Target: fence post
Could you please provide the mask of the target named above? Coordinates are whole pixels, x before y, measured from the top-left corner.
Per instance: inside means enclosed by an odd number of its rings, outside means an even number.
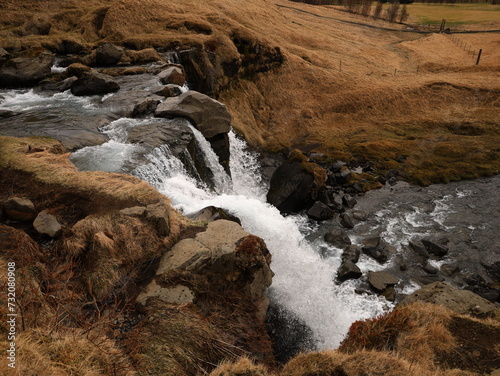
[[[482,49],[479,49],[478,55],[476,63],[477,66],[479,64],[482,52]]]
[[[342,72],[342,60],[340,60],[339,68],[339,72]]]

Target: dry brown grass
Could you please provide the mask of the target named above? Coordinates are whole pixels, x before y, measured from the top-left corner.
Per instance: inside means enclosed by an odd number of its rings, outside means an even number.
[[[130,365],[127,357],[117,348],[113,342],[101,334],[66,328],[55,331],[41,329],[29,330],[21,333],[16,340],[17,351],[16,368],[9,375],[21,376],[26,375],[49,376],[101,376],[106,375],[131,376],[136,374]],[[0,367],[4,370],[11,369],[7,367],[8,360],[3,356],[0,360]],[[7,342],[0,342],[1,348],[8,348]]]

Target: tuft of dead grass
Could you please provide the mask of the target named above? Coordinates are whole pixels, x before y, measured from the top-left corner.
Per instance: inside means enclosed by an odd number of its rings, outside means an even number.
[[[99,376],[106,375],[129,376],[136,375],[127,358],[115,345],[112,341],[101,334],[85,332],[79,329],[63,329],[56,331],[51,331],[40,329],[33,329],[20,333],[16,341],[17,352],[16,367],[9,375],[19,376],[23,375],[56,376],[76,375],[81,376]],[[1,369],[8,369],[6,357],[1,357],[0,362]],[[8,348],[7,343],[2,341],[1,344],[2,348]]]
[[[264,366],[256,364],[252,360],[247,357],[242,357],[233,363],[228,361],[223,362],[214,370],[210,374],[210,376],[268,376],[272,375]]]

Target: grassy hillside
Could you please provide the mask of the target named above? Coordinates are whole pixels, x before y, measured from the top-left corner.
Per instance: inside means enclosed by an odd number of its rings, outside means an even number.
[[[243,35],[248,43],[280,48],[286,60],[280,68],[231,81],[228,87],[218,94],[220,100],[227,104],[234,118],[233,126],[244,135],[252,146],[274,151],[292,147],[324,153],[332,158],[369,162],[382,172],[391,169],[400,170],[403,177],[424,184],[454,180],[498,173],[500,166],[498,150],[499,63],[500,59],[499,34],[466,34],[458,36],[462,41],[484,50],[481,63],[476,66],[474,58],[445,35],[396,32],[355,24],[361,23],[404,30],[404,26],[375,21],[346,13],[332,7],[321,7],[282,0],[272,1],[214,0],[203,2],[191,0],[138,0],[67,2],[22,0],[2,2],[0,9],[4,15],[0,29],[0,44],[10,50],[36,45],[50,44],[67,37],[92,45],[104,40],[136,47],[179,48],[198,45],[215,52],[224,61],[238,59],[240,53],[234,43],[235,35]],[[52,26],[48,35],[29,34],[30,24],[48,21]]]

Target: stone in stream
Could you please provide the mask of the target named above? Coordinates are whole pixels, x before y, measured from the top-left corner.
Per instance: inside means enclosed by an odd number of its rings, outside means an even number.
[[[357,200],[353,197],[349,195],[344,195],[342,198],[342,204],[347,207],[349,208],[353,208],[357,203]]]
[[[381,237],[371,237],[373,238],[364,239],[363,242],[362,252],[373,258],[382,264],[386,262],[390,256],[392,254],[396,253],[395,248],[386,243]]]
[[[54,62],[54,58],[53,54],[47,51],[43,51],[34,57],[12,57],[10,54],[7,59],[2,63],[0,63],[0,87],[9,88],[32,86],[51,75],[51,68]]]
[[[168,118],[179,117],[184,117],[191,121],[194,125],[210,143],[214,151],[219,158],[220,163],[228,174],[230,174],[229,163],[229,143],[228,132],[230,131],[231,117],[225,105],[205,95],[195,91],[191,90],[179,96],[166,98],[156,109],[155,116]]]
[[[344,260],[337,272],[337,279],[341,282],[343,282],[349,279],[357,279],[361,277],[362,273],[360,269],[356,264],[349,260]]]
[[[434,241],[426,239],[422,239],[422,242],[428,252],[438,257],[443,257],[448,254],[448,249],[447,245],[442,242]]]
[[[71,89],[72,94],[76,96],[86,96],[95,95],[106,94],[118,91],[120,87],[118,83],[110,76],[93,71],[81,74],[81,77],[72,84]]]
[[[182,86],[185,84],[185,74],[181,66],[174,65],[168,67],[157,75],[161,83],[166,85],[171,84]]]
[[[457,274],[460,270],[460,269],[457,265],[449,264],[443,264],[440,268],[441,272],[447,276],[452,277]]]
[[[368,214],[365,212],[361,210],[354,210],[352,214],[354,219],[361,221],[366,221],[368,217]]]
[[[354,224],[352,220],[348,214],[346,213],[341,213],[339,217],[339,223],[344,227],[350,229],[354,228]]]
[[[333,217],[335,213],[332,209],[323,203],[319,201],[316,201],[309,209],[307,212],[308,217],[314,220],[318,221],[322,221],[327,220],[333,218]]]
[[[59,92],[63,92],[69,89],[70,89],[73,84],[78,78],[74,76],[72,76],[60,81],[53,81],[45,80],[41,82],[40,83],[35,89],[37,91],[51,92],[54,93]]]
[[[168,84],[158,91],[155,93],[158,95],[165,97],[165,98],[178,96],[182,94],[182,90],[181,90],[180,86],[172,84]]]
[[[357,263],[359,259],[361,252],[361,248],[356,245],[348,245],[343,251],[341,257],[343,261],[345,260],[349,260],[354,263]]]
[[[34,221],[33,225],[36,231],[41,235],[46,235],[52,238],[55,238],[61,234],[62,228],[60,224],[54,215],[50,214],[45,210],[40,212]]]
[[[434,266],[428,262],[423,266],[423,269],[426,273],[431,274],[437,274],[439,270]]]
[[[269,190],[267,196],[267,201],[279,209],[281,213],[287,214],[305,209],[314,202],[318,191],[325,188],[326,174],[326,170],[316,164],[311,162],[298,150],[295,150],[290,153],[287,160],[275,170],[271,178]]]
[[[6,215],[11,219],[16,221],[25,222],[30,222],[34,220],[37,216],[38,212],[36,210],[32,201],[26,198],[16,197],[11,197],[3,203],[3,208]]]
[[[415,241],[413,240],[409,242],[409,244],[410,248],[417,254],[426,259],[430,257],[429,253],[421,241]]]
[[[351,245],[351,241],[349,237],[345,231],[340,228],[336,228],[331,230],[324,235],[324,241],[332,245],[337,248],[342,248]]]

